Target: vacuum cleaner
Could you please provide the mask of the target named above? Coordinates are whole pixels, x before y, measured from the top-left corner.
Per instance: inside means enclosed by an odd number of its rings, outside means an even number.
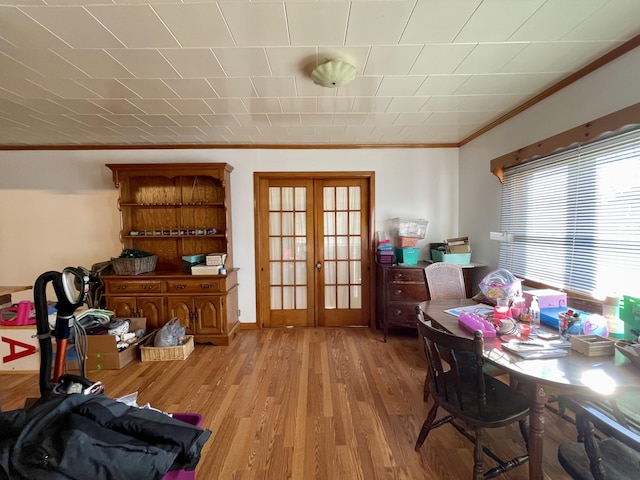
[[[40,392],[42,397],[46,397],[61,383],[78,383],[86,387],[90,387],[93,383],[85,378],[73,375],[64,375],[67,346],[70,333],[70,326],[74,319],[74,312],[84,303],[89,290],[89,279],[84,270],[78,267],[67,267],[61,272],[53,271],[45,272],[38,277],[34,285],[34,300],[36,317],[37,337],[39,341],[41,354],[40,362],[39,381]],[[48,314],[48,305],[46,292],[48,283],[51,283],[57,298],[56,308],[57,310],[54,331],[50,329]],[[52,335],[56,340],[56,353],[55,362],[52,374]]]

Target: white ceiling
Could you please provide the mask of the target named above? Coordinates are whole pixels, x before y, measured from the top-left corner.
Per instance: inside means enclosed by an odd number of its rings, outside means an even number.
[[[351,1],[179,0],[0,0],[0,145],[320,145],[457,144],[486,125],[640,33],[640,0],[357,0]],[[315,85],[308,76],[312,68],[330,58],[355,64],[358,74],[352,84],[332,90]]]

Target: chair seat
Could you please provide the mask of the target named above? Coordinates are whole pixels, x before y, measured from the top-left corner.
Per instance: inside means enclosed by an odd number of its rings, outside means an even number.
[[[436,387],[435,382],[431,379],[430,391],[435,401],[440,404],[451,414],[459,418],[472,426],[477,426],[487,428],[495,428],[504,426],[527,416],[530,402],[524,395],[494,377],[485,374],[486,402],[483,414],[479,411],[477,385],[477,379],[473,371],[463,375],[461,379],[462,407],[458,404],[453,381],[446,381],[447,398],[442,389]],[[439,377],[442,381],[449,380],[451,376],[449,372]]]
[[[602,464],[607,478],[614,480],[635,479],[640,476],[640,453],[628,447],[614,438],[608,437],[599,442]],[[559,445],[558,460],[567,473],[575,480],[594,480],[589,467],[590,463],[583,443],[573,442]]]

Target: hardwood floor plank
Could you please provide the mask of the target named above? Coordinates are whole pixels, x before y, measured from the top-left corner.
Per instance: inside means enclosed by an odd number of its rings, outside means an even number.
[[[115,397],[138,391],[138,404],[148,403],[157,408],[171,412],[196,412],[203,415],[205,427],[211,429],[212,436],[205,446],[195,476],[200,480],[366,480],[463,479],[471,477],[473,445],[449,425],[434,430],[419,453],[413,450],[416,437],[431,404],[422,402],[426,363],[422,347],[412,331],[393,333],[385,344],[379,331],[361,328],[285,328],[240,331],[231,346],[196,345],[194,352],[185,361],[132,363],[121,370],[91,371],[88,378],[104,381],[108,396]],[[575,427],[547,411],[545,430],[544,470],[547,478],[557,480],[569,479],[556,460],[557,444],[575,439]],[[39,396],[37,374],[0,374],[0,396],[3,411],[22,408],[26,399]],[[517,426],[487,432],[487,444],[504,459],[523,453],[524,448]],[[508,480],[525,480],[528,476],[527,466],[517,468],[499,477]],[[495,462],[485,456],[485,469],[492,467]]]

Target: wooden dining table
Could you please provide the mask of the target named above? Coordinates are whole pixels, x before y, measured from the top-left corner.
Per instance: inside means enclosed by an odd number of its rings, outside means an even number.
[[[528,452],[529,456],[529,479],[534,480],[542,480],[543,476],[542,468],[545,415],[545,406],[551,396],[585,394],[612,397],[622,393],[640,389],[640,369],[618,352],[613,355],[601,356],[586,356],[572,350],[564,357],[526,360],[501,348],[503,339],[487,337],[485,341],[485,360],[507,373],[521,385],[530,399],[529,432]],[[463,297],[463,299],[425,301],[420,304],[426,320],[430,320],[437,327],[456,335],[471,338],[474,334],[459,326],[458,317],[444,311],[461,307],[476,305],[475,301]],[[478,308],[486,310],[487,306],[479,303]]]

